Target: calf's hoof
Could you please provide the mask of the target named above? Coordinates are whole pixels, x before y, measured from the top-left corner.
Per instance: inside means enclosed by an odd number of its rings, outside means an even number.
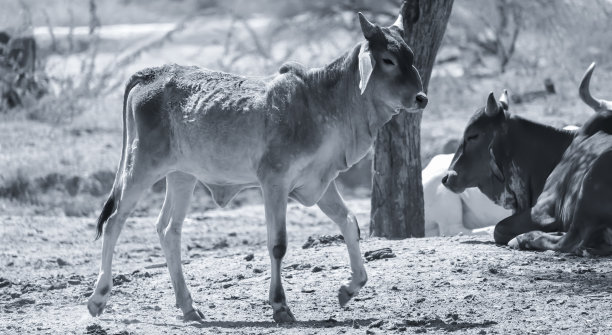
[[[198,309],[193,309],[188,312],[184,313],[184,317],[183,318],[184,322],[196,322],[203,323],[204,314]]]
[[[338,294],[339,303],[341,307],[343,307],[352,299],[355,294],[349,291],[347,286],[344,285],[340,287]]]
[[[96,296],[95,293],[89,298],[87,305],[88,310],[91,316],[96,317],[102,314],[103,311],[106,305],[106,300],[104,297]]]
[[[285,306],[281,306],[281,307],[275,310],[273,314],[273,318],[276,323],[287,323],[296,322],[296,320],[289,308],[289,307]]]

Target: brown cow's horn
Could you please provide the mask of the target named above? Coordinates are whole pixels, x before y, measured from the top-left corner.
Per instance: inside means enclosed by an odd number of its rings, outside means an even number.
[[[496,100],[495,99],[494,94],[495,93],[491,92],[488,97],[487,104],[485,108],[485,114],[489,116],[493,116],[497,115],[499,111],[499,107]]]
[[[369,40],[373,38],[375,35],[377,31],[376,27],[377,26],[372,23],[360,12],[358,14],[361,28],[365,38]]]
[[[612,110],[612,102],[601,99],[597,99],[592,96],[590,92],[590,82],[592,74],[597,63],[593,62],[586,71],[581,82],[579,89],[579,95],[583,102],[592,108],[597,112],[604,110]]]

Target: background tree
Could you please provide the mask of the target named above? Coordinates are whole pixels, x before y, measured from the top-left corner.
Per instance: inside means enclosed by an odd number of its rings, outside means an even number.
[[[420,137],[421,109],[401,112],[378,132],[373,163],[373,178],[371,208],[371,220],[370,233],[374,236],[393,238],[420,237],[424,236],[424,207],[421,174]],[[427,1],[405,0],[400,10],[403,17],[404,39],[413,50],[415,55],[415,65],[422,77],[423,85],[426,92],[437,52],[442,40],[452,8],[453,0],[433,0]]]

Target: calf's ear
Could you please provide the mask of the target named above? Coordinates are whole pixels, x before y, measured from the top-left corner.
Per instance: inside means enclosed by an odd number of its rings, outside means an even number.
[[[369,42],[365,41],[361,46],[360,51],[358,57],[358,63],[360,78],[359,86],[361,95],[363,94],[366,88],[376,62],[372,54],[369,46]]]
[[[379,31],[378,27],[374,24],[369,21],[360,11],[358,15],[362,32],[364,36],[367,40],[370,40],[375,38]]]

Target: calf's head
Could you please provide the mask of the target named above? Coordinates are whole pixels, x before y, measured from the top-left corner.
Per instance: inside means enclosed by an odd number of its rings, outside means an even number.
[[[503,194],[505,180],[501,161],[505,158],[500,137],[505,133],[506,122],[508,117],[508,97],[505,90],[499,101],[496,100],[493,93],[489,95],[486,106],[477,110],[470,120],[464,132],[462,141],[454,156],[448,171],[442,182],[448,189],[456,193],[463,192],[466,188],[479,187],[487,196]]]
[[[401,108],[424,108],[427,103],[427,97],[424,93],[420,75],[413,64],[414,54],[403,39],[403,28],[401,24],[401,16],[392,27],[381,27],[368,21],[363,14],[359,13],[359,18],[362,31],[366,41],[361,44],[358,59],[360,80],[359,85],[361,95],[368,94],[374,99],[377,105],[392,109],[394,111]]]

